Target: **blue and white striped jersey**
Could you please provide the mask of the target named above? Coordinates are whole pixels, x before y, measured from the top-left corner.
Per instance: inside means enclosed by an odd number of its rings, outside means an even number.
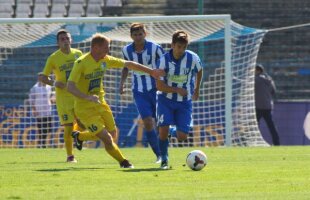
[[[157,63],[159,59],[164,53],[164,51],[161,46],[155,43],[145,40],[145,44],[143,52],[138,52],[140,53],[135,52],[134,43],[131,43],[124,47],[122,51],[125,60],[134,61],[149,67],[149,68],[156,69],[156,61]],[[142,72],[137,71],[133,71],[132,76],[132,89],[133,91],[144,92],[149,91],[155,88],[156,88],[156,83],[154,78],[149,75]]]
[[[202,64],[200,59],[198,55],[192,51],[186,50],[183,56],[179,60],[175,60],[172,53],[172,49],[162,56],[160,60],[158,68],[165,70],[167,75],[161,78],[168,86],[182,88],[187,89],[188,95],[183,97],[176,93],[168,93],[157,91],[158,95],[162,95],[169,99],[180,102],[185,101],[191,100],[194,90],[195,85],[196,75],[202,68]]]

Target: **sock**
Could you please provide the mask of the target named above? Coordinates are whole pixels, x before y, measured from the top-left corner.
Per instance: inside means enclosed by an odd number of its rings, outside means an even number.
[[[99,140],[99,138],[90,132],[88,131],[82,131],[84,132],[80,132],[78,136],[78,139],[81,141],[86,141],[90,140],[91,141],[95,141]]]
[[[168,139],[163,140],[159,139],[158,138],[160,151],[161,152],[161,156],[163,161],[168,160],[168,147],[169,143]]]
[[[123,162],[121,161],[125,160],[125,158],[122,154],[120,150],[117,145],[113,142],[111,147],[109,148],[105,147],[105,148],[109,155],[110,155],[119,162]]]
[[[73,131],[73,127],[71,126],[64,126],[64,139],[66,151],[67,152],[67,156],[69,156],[73,155],[73,139],[71,135],[72,131]]]
[[[154,129],[150,131],[145,131],[147,138],[148,141],[153,151],[157,157],[160,156],[160,151],[158,143],[158,138],[156,133]]]

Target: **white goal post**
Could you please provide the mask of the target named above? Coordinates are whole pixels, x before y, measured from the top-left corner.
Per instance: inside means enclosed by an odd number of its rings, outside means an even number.
[[[129,30],[130,23],[141,22],[146,25],[147,33],[147,39],[161,44],[166,51],[170,48],[172,34],[175,30],[182,29],[189,33],[191,42],[188,48],[200,56],[204,65],[204,76],[201,88],[201,95],[198,101],[193,103],[193,125],[188,141],[180,143],[172,137],[170,147],[187,146],[263,146],[267,145],[260,133],[257,124],[255,114],[254,89],[254,69],[259,48],[266,31],[243,26],[231,20],[230,15],[186,15],[184,16],[155,16],[119,17],[57,18],[30,18],[0,19],[0,92],[1,96],[0,105],[0,147],[37,147],[39,138],[35,119],[31,112],[29,101],[29,90],[35,84],[37,73],[43,70],[47,57],[57,49],[55,33],[61,28],[69,29],[73,38],[73,47],[81,50],[85,53],[90,50],[90,37],[97,32],[102,33],[112,39],[111,56],[122,57],[121,48],[131,41]],[[114,69],[106,73],[104,79],[104,85],[106,92],[106,98],[112,109],[120,133],[119,142],[121,146],[132,146],[144,144],[141,134],[143,128],[141,123],[130,92],[119,96],[118,89],[120,78],[120,70]],[[52,128],[47,137],[47,147],[63,147],[62,135],[63,131],[59,124],[57,114],[54,107],[52,119]],[[131,83],[130,77],[126,82],[129,89]],[[90,146],[98,146],[98,143],[90,143]]]

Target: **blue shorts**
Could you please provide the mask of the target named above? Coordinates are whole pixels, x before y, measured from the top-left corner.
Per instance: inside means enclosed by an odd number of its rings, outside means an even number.
[[[157,118],[158,126],[164,126],[175,125],[177,130],[185,133],[189,133],[192,120],[192,103],[191,99],[190,101],[179,102],[171,100],[163,96],[159,95],[158,97],[157,112]]]
[[[156,90],[150,90],[150,91],[142,93],[143,92],[133,92],[133,98],[134,96],[136,106],[141,117],[143,119],[147,117],[151,117],[155,118],[156,116]]]

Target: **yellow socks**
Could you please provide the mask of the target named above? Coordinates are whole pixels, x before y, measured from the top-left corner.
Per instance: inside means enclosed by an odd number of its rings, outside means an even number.
[[[72,126],[64,126],[64,139],[66,151],[68,156],[73,155],[73,139],[71,135],[73,128]]]
[[[122,162],[125,158],[122,154],[120,150],[117,145],[113,142],[112,144],[112,148],[109,148],[105,147],[106,150],[109,154],[110,155],[119,162]]]

